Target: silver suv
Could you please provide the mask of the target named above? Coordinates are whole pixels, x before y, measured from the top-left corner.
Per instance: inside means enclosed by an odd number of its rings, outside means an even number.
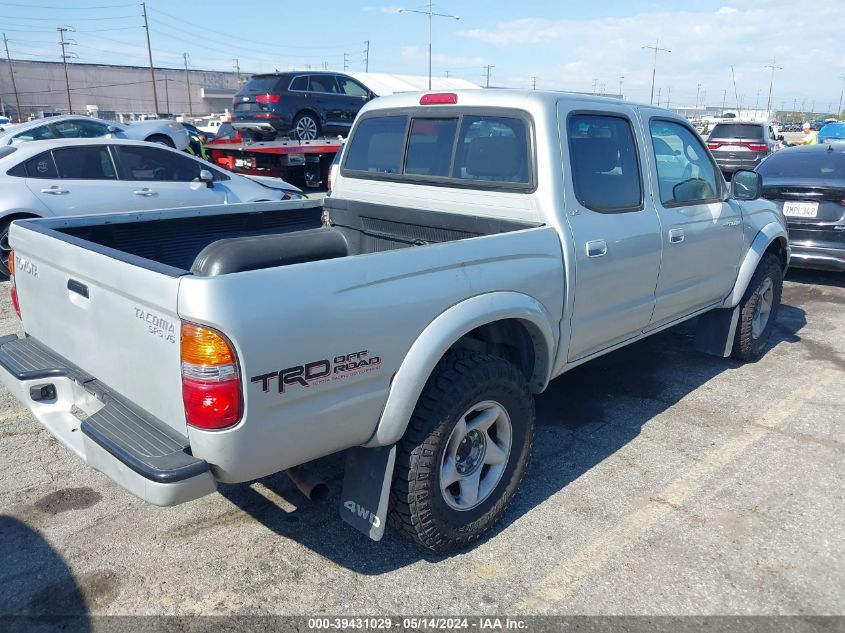
[[[783,136],[778,136],[770,123],[735,121],[737,122],[720,122],[712,130],[707,140],[707,145],[722,172],[729,175],[740,169],[753,170],[764,158],[782,147]]]

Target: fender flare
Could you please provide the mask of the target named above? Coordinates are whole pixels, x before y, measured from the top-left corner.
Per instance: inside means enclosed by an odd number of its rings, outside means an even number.
[[[751,244],[740,267],[736,282],[731,292],[722,303],[722,307],[731,308],[737,306],[742,298],[759,263],[767,249],[776,239],[782,239],[787,245],[787,267],[789,262],[788,237],[786,229],[780,224],[776,222],[771,222],[763,227],[757,234]]]
[[[393,378],[387,400],[374,433],[364,446],[370,447],[391,445],[400,440],[426,383],[438,362],[460,338],[476,328],[499,320],[516,319],[523,323],[531,336],[535,349],[534,373],[528,387],[536,393],[541,392],[549,382],[557,341],[550,316],[541,303],[527,295],[515,292],[492,292],[472,297],[450,307],[434,319],[415,340]]]

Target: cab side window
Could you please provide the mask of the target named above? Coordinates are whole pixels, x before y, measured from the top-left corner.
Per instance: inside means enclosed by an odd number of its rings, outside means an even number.
[[[650,131],[658,179],[660,199],[664,206],[680,206],[718,200],[721,192],[719,172],[704,147],[699,137],[685,126],[673,121],[654,119],[650,123]]]
[[[60,138],[95,138],[104,136],[109,133],[108,126],[94,121],[80,120],[66,120],[54,124],[53,127]]]
[[[577,201],[588,209],[602,213],[619,213],[637,211],[642,208],[642,180],[636,146],[630,122],[626,118],[610,115],[576,114],[569,117],[567,127],[573,185]]]
[[[332,75],[311,75],[309,83],[309,90],[313,92],[328,93],[338,93],[339,91],[338,87]]]

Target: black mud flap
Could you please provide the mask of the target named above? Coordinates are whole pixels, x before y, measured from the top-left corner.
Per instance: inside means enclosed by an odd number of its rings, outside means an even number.
[[[695,345],[697,351],[725,358],[731,355],[740,311],[739,305],[732,309],[714,309],[698,317]]]
[[[387,517],[389,495],[392,479],[397,447],[393,446],[370,448],[357,447],[349,450],[347,454],[341,501],[340,512],[344,521],[375,541],[380,541],[384,533]]]

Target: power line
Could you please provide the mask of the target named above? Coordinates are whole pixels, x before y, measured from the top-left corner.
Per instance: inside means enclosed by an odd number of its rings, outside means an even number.
[[[0,2],[0,5],[5,6],[25,7],[31,9],[50,9],[73,10],[95,10],[137,6],[137,3],[107,5],[97,6],[78,7],[66,6],[68,5],[60,6],[34,5],[26,3],[18,3]]]

